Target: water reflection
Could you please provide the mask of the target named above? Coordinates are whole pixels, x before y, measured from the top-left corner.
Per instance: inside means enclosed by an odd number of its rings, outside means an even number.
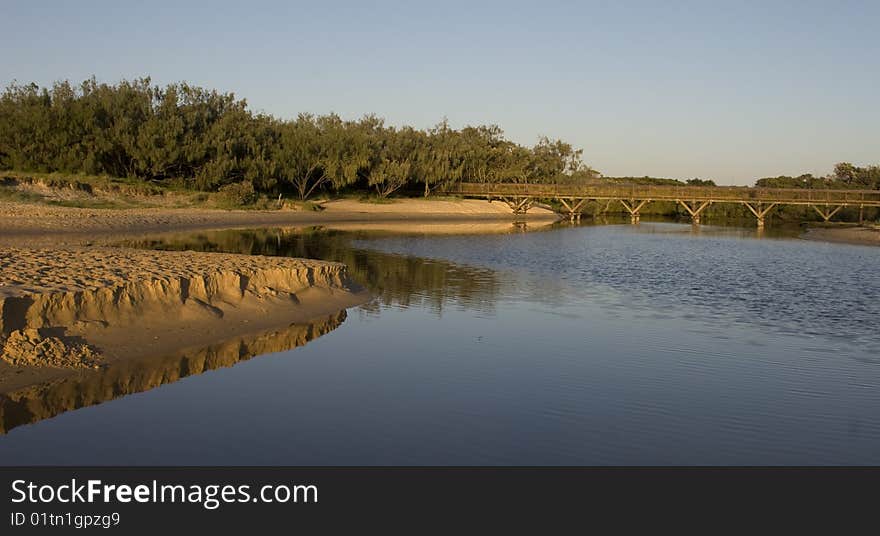
[[[495,314],[501,301],[527,301],[552,312],[570,304],[591,303],[610,309],[624,308],[637,314],[676,317],[712,326],[721,322],[749,326],[776,333],[828,337],[842,343],[863,345],[870,350],[880,352],[880,338],[875,328],[875,300],[864,289],[877,283],[871,262],[880,250],[793,240],[800,231],[795,227],[776,226],[761,233],[752,227],[698,226],[645,221],[638,225],[601,225],[588,221],[576,224],[565,222],[515,230],[507,224],[506,232],[477,235],[414,232],[348,231],[320,228],[237,230],[168,235],[124,243],[129,246],[175,250],[211,251],[313,258],[345,262],[353,276],[380,298],[364,309],[376,313],[379,306],[424,307],[440,314],[448,303],[489,315]]]
[[[339,327],[346,318],[346,310],[317,318],[309,322],[292,324],[284,328],[236,337],[204,347],[184,350],[169,355],[117,362],[99,370],[82,372],[75,375],[6,393],[0,395],[0,433],[5,433],[16,427],[56,416],[64,412],[93,405],[124,396],[149,390],[162,385],[219,368],[230,367],[256,356],[288,350],[299,347]]]
[[[506,286],[502,295],[525,299],[550,307],[591,303],[647,316],[659,315],[703,324],[704,328],[722,331],[732,324],[769,333],[827,338],[839,345],[855,346],[880,354],[880,332],[875,328],[879,302],[873,297],[880,280],[875,267],[880,255],[880,248],[853,246],[787,239],[792,229],[768,230],[763,240],[755,240],[754,229],[705,225],[697,232],[689,225],[643,222],[639,225],[560,225],[555,233],[527,234],[514,239],[495,236],[475,238],[449,237],[427,241],[391,236],[370,240],[369,247],[387,254],[434,256],[462,265],[486,267],[501,273],[519,273],[518,284]]]
[[[166,250],[184,250],[308,258],[341,262],[347,265],[349,274],[378,298],[375,302],[362,306],[364,310],[376,312],[381,305],[403,307],[425,307],[440,315],[446,304],[453,300],[461,306],[487,313],[494,311],[501,287],[498,274],[495,270],[448,262],[440,259],[402,254],[385,253],[368,247],[358,247],[365,242],[399,234],[372,230],[346,231],[316,227],[217,231],[171,234],[148,239],[122,241],[121,246]],[[505,223],[504,231],[525,231],[522,227]]]

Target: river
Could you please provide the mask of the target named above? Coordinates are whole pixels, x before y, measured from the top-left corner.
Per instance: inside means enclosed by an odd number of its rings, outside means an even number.
[[[330,230],[317,228],[238,230],[158,236],[126,246],[311,257],[345,262],[356,280],[374,294],[370,302],[301,329],[300,343],[199,373],[179,374],[180,363],[165,363],[161,379],[132,386],[135,372],[119,370],[106,399],[82,403],[81,384],[63,386],[71,407],[14,422],[0,439],[0,455],[6,464],[358,465],[583,464],[880,464],[880,248],[805,241],[786,233],[757,236],[754,229],[644,222],[639,225],[513,226],[490,234]],[[61,388],[49,386],[31,404],[46,404]]]

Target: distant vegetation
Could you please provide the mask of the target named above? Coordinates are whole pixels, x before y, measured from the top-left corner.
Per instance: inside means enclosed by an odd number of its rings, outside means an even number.
[[[858,167],[850,163],[838,163],[831,174],[821,177],[811,175],[767,177],[756,180],[755,186],[765,188],[845,189],[880,189],[880,166]],[[708,220],[751,220],[753,216],[743,205],[728,203],[718,203],[707,208],[705,215]],[[716,186],[713,180],[693,179],[682,181],[674,179],[650,177],[622,177],[602,179],[627,184],[689,185],[696,186]],[[780,205],[773,210],[772,217],[785,221],[822,221],[810,206]],[[686,218],[687,214],[677,203],[657,201],[644,207],[641,212],[646,215],[669,216]],[[861,210],[857,207],[847,207],[840,211],[835,219],[843,221],[875,220],[880,218],[880,210],[869,206]],[[611,211],[624,212],[612,204]]]
[[[659,185],[679,185],[702,186],[716,186],[716,183],[710,179],[701,179],[697,178],[689,179],[684,181],[676,179],[666,178],[659,178],[646,176],[642,177],[633,177],[604,177],[602,180],[619,184]]]
[[[755,181],[755,186],[765,188],[796,188],[819,189],[860,189],[871,190],[880,189],[880,166],[874,165],[863,167],[859,167],[849,163],[843,162],[835,165],[832,173],[822,177],[817,177],[811,174],[806,174],[798,176],[784,176],[761,178]],[[683,181],[677,179],[643,176],[645,177],[604,177],[603,180],[626,184],[686,185],[697,186],[717,186],[713,180],[696,178]]]
[[[787,176],[770,177],[757,180],[755,185],[759,187],[776,188],[801,188],[824,189],[864,189],[869,190],[880,189],[880,166],[876,165],[864,167],[859,167],[844,162],[836,165],[832,174],[822,177],[816,177],[810,174],[806,174],[795,177]]]
[[[0,169],[42,175],[42,183],[77,190],[109,192],[109,199],[55,199],[46,202],[76,206],[127,206],[152,202],[141,199],[117,201],[112,193],[135,197],[173,191],[182,193],[173,202],[186,206],[205,203],[222,208],[245,206],[264,208],[281,206],[281,198],[308,199],[318,194],[372,193],[382,199],[398,192],[426,196],[440,187],[456,181],[479,182],[571,183],[601,181],[620,183],[715,186],[714,180],[697,178],[686,180],[650,177],[604,177],[582,162],[582,151],[565,142],[542,137],[532,148],[507,140],[498,125],[480,125],[454,129],[445,120],[428,129],[389,126],[380,118],[369,114],[357,120],[345,120],[334,114],[317,116],[304,113],[292,120],[249,111],[246,102],[232,95],[181,83],[158,87],[146,78],[112,84],[98,83],[93,77],[76,86],[64,81],[45,89],[33,84],[11,84],[0,96]],[[880,189],[880,166],[859,167],[849,163],[839,163],[828,177],[808,175],[758,178],[757,187],[790,188]],[[717,205],[707,210],[707,217],[751,218],[741,205]],[[773,214],[783,219],[799,220],[816,218],[809,207],[779,207]],[[656,202],[645,208],[644,214],[683,215],[682,209],[674,203]],[[41,200],[39,192],[0,189],[0,200]],[[861,214],[847,208],[840,213],[841,219],[855,219]],[[597,204],[596,210],[623,210],[615,204]],[[867,214],[877,219],[879,213],[872,208]]]
[[[302,114],[290,121],[250,111],[245,101],[224,93],[180,83],[158,88],[147,78],[113,84],[99,83],[93,78],[77,86],[62,81],[46,89],[33,84],[11,84],[0,97],[0,169],[48,173],[55,172],[130,178],[169,186],[208,191],[225,191],[244,200],[255,198],[253,193],[291,193],[304,200],[320,192],[350,189],[372,190],[382,198],[403,189],[427,194],[449,181],[487,182],[492,181],[542,182],[591,178],[598,175],[581,161],[582,151],[562,141],[542,137],[534,147],[525,147],[506,139],[501,129],[493,125],[469,126],[456,131],[444,120],[428,130],[389,126],[380,118],[369,114],[356,121],[345,120],[334,114],[319,116]]]

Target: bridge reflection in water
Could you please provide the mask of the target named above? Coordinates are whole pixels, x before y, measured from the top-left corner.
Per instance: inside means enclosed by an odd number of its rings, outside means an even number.
[[[195,375],[216,369],[230,367],[256,356],[285,351],[301,346],[339,327],[347,317],[344,309],[332,314],[323,316],[304,323],[294,323],[284,328],[240,336],[204,347],[184,350],[162,357],[151,356],[146,358],[120,361],[98,370],[82,372],[44,383],[0,394],[0,434],[4,434],[15,427],[40,421],[68,411],[98,404],[128,395],[145,391]]]
[[[588,201],[605,202],[605,211],[612,203],[619,202],[630,215],[632,223],[639,223],[641,210],[651,201],[670,201],[680,204],[691,217],[694,224],[699,224],[703,211],[714,203],[730,203],[744,205],[755,217],[759,228],[764,226],[765,218],[776,205],[793,205],[810,206],[827,222],[844,207],[880,207],[880,191],[868,190],[843,190],[787,189],[740,187],[711,187],[664,185],[625,185],[601,183],[593,183],[572,185],[560,184],[493,183],[457,183],[444,189],[445,194],[484,198],[490,201],[496,199],[506,202],[516,214],[524,214],[539,200],[557,200],[563,208],[557,211],[572,220],[579,220]]]

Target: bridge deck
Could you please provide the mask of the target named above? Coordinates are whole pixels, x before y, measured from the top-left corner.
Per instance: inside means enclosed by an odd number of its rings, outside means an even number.
[[[527,197],[547,199],[645,200],[662,201],[694,201],[789,204],[796,205],[833,205],[880,206],[880,191],[870,190],[777,189],[773,188],[680,186],[668,185],[625,185],[603,184],[563,185],[548,184],[482,183],[458,183],[443,189],[445,193],[464,196],[496,198],[511,197]]]

